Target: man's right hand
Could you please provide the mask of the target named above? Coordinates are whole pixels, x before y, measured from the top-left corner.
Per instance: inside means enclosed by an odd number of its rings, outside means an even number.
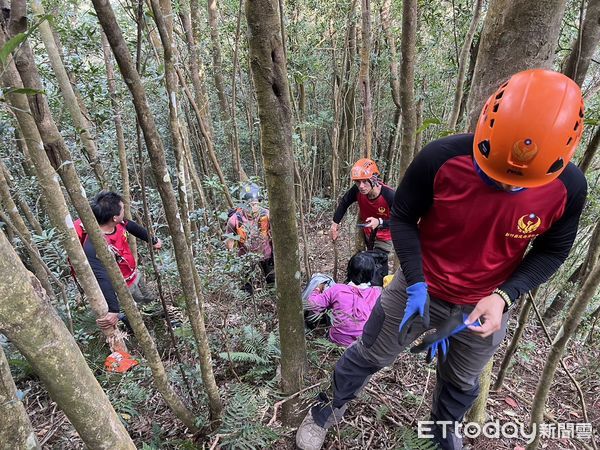
[[[332,241],[336,241],[338,237],[339,233],[339,224],[332,222],[330,229],[330,234]]]
[[[97,325],[102,329],[112,328],[115,327],[118,322],[119,318],[119,313],[109,312],[102,318],[96,320]]]

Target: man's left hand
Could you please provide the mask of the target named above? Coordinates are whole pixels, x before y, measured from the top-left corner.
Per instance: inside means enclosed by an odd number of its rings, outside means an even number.
[[[481,327],[473,325],[467,327],[472,331],[481,337],[485,338],[491,335],[495,332],[501,329],[502,324],[502,320],[505,304],[504,300],[498,294],[492,294],[481,299],[469,316],[467,320],[468,323],[473,323],[479,319],[482,323]]]
[[[157,250],[162,248],[162,241],[159,237],[156,242],[153,246],[154,249],[158,249]]]

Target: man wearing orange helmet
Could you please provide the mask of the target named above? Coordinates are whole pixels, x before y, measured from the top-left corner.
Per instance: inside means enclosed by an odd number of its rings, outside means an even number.
[[[342,197],[335,211],[330,230],[332,241],[337,240],[339,233],[339,225],[350,205],[358,201],[359,211],[359,219],[364,225],[364,234],[366,243],[371,239],[371,233],[376,232],[373,248],[387,254],[392,250],[392,239],[389,227],[390,210],[394,197],[394,190],[382,182],[379,170],[375,162],[370,159],[364,158],[358,160],[351,169],[351,178],[354,184]]]
[[[460,422],[479,394],[479,375],[505,337],[509,312],[519,297],[549,279],[565,260],[573,244],[587,193],[587,184],[581,171],[569,162],[581,137],[583,121],[583,103],[579,86],[561,73],[536,69],[515,74],[490,97],[483,108],[474,134],[450,136],[428,144],[410,165],[397,191],[392,209],[390,228],[402,269],[381,296],[364,328],[362,339],[348,349],[337,363],[333,376],[333,400],[321,393],[318,403],[308,413],[297,433],[297,445],[303,449],[319,449],[323,443],[327,428],[340,420],[347,406],[374,373],[393,362],[398,354],[429,329],[437,329],[413,351],[428,350],[427,360],[437,357],[437,383],[431,411],[431,422],[420,433],[431,436],[444,450],[462,449]]]

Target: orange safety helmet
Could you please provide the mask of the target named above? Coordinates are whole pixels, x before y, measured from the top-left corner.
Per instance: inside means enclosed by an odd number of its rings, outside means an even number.
[[[571,159],[582,136],[584,107],[581,90],[574,81],[561,73],[542,69],[532,69],[515,74],[496,91],[487,101],[483,108],[478,121],[474,139],[474,156],[477,163],[486,175],[498,182],[520,187],[537,187],[548,183],[557,178]]]
[[[373,160],[366,158],[362,158],[357,161],[353,166],[351,170],[351,178],[353,181],[364,180],[371,180],[375,177],[379,177],[380,173],[378,168],[376,164]]]

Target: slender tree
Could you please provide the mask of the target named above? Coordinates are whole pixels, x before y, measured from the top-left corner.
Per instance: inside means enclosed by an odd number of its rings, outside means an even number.
[[[530,426],[539,425],[543,420],[545,404],[551,389],[556,371],[565,352],[568,344],[571,338],[576,331],[578,327],[586,308],[598,290],[600,283],[600,265],[597,261],[591,269],[576,297],[574,302],[568,312],[566,318],[552,343],[551,349],[543,369],[536,391],[532,404],[532,408]],[[540,433],[536,433],[534,440],[527,448],[529,450],[535,450],[539,447]]]
[[[17,390],[11,375],[9,364],[1,345],[0,346],[0,416],[2,419],[0,422],[0,442],[9,443],[14,448],[26,450],[36,450],[41,449],[26,411],[21,399],[17,394]]]
[[[371,11],[370,0],[361,0],[362,10],[362,25],[361,32],[362,40],[360,54],[360,71],[359,76],[362,94],[363,94],[363,132],[365,146],[361,153],[366,157],[371,159],[373,134],[373,118],[370,79],[371,33]]]
[[[52,398],[65,413],[88,448],[96,449],[136,449],[107,397],[88,366],[76,343],[56,313],[34,277],[30,275],[21,263],[3,233],[0,233],[0,275],[4,281],[0,285],[0,332],[6,335],[27,360],[41,380]],[[2,429],[6,421],[15,418],[3,414]],[[18,442],[10,441],[14,448],[27,448],[25,447],[14,447]],[[69,370],[64,370],[67,362]]]
[[[166,162],[162,139],[158,133],[139,74],[136,70],[126,43],[111,6],[109,0],[92,0],[100,23],[107,37],[126,84],[131,92],[138,120],[143,133],[158,191],[161,197],[169,227],[176,256],[176,260],[189,317],[201,360],[201,371],[205,389],[209,399],[209,405],[212,419],[218,420],[222,411],[222,405],[213,372],[210,351],[206,346],[206,332],[203,319],[203,299],[196,287],[195,280],[198,276],[191,255],[178,209]]]
[[[584,18],[581,29],[578,34],[577,38],[573,43],[571,52],[567,59],[563,73],[573,79],[577,84],[582,85],[584,81],[594,54],[600,41],[600,1],[596,0],[588,0]]]
[[[251,64],[258,103],[261,128],[261,146],[265,169],[265,175],[270,204],[276,276],[277,280],[276,287],[278,310],[282,374],[281,385],[284,395],[291,395],[302,387],[306,356],[302,304],[300,297],[300,274],[294,187],[291,110],[285,54],[281,37],[277,0],[247,0],[246,5],[246,14],[248,26]],[[284,411],[287,419],[290,411]]]
[[[453,105],[448,124],[449,129],[452,130],[456,129],[457,124],[464,91],[464,86],[466,78],[469,61],[469,55],[472,45],[473,39],[479,24],[482,8],[483,0],[476,0],[473,9],[473,14],[469,28],[465,37],[458,61],[458,73]]]
[[[400,167],[399,176],[402,177],[412,159],[416,140],[416,113],[414,97],[414,76],[416,52],[417,0],[403,0],[402,28],[402,41],[401,45],[402,61],[400,70],[402,82],[400,90],[402,110],[402,134]]]
[[[96,144],[90,133],[90,124],[83,114],[81,110],[70,80],[61,58],[60,52],[56,44],[49,22],[41,19],[39,27],[41,37],[47,52],[51,66],[56,77],[66,106],[68,109],[88,159],[95,175],[101,187],[104,189],[108,188],[108,183],[101,160],[98,155]],[[46,14],[40,0],[33,0],[31,3],[32,9],[36,17],[41,18]]]

